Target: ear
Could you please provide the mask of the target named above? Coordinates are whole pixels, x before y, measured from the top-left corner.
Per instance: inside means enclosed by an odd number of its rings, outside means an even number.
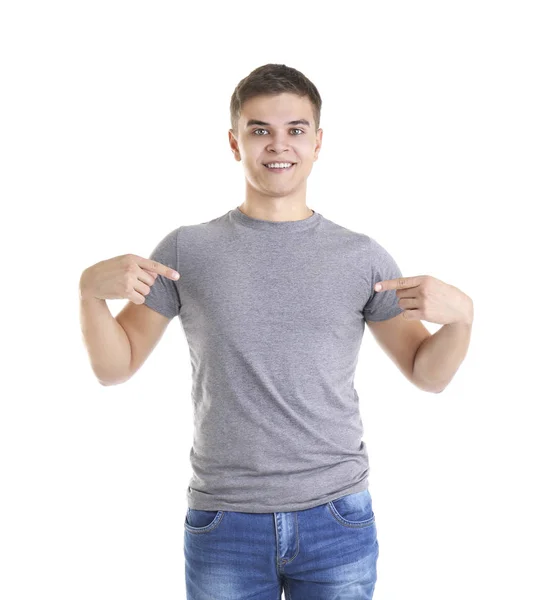
[[[315,162],[318,158],[319,153],[321,149],[322,143],[323,129],[319,128],[316,135],[316,144],[314,154],[314,160]]]
[[[230,146],[235,158],[235,160],[240,161],[241,161],[241,157],[238,145],[238,142],[236,138],[232,129],[229,129],[228,133],[229,143]]]

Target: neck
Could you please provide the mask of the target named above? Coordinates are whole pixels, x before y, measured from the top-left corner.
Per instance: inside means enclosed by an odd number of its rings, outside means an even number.
[[[296,221],[305,219],[313,215],[315,212],[304,204],[283,203],[271,202],[267,203],[263,202],[251,202],[245,201],[238,207],[240,211],[249,217],[262,220],[278,222],[285,221]]]

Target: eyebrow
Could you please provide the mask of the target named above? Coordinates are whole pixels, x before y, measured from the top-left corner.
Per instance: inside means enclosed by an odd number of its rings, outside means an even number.
[[[253,125],[268,126],[272,124],[254,119],[249,119],[245,127],[249,127]],[[301,124],[310,127],[310,123],[305,119],[297,119],[299,120],[290,121],[284,124],[287,125],[297,125]]]

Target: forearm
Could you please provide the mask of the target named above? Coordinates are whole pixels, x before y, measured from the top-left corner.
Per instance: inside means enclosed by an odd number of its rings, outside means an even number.
[[[413,376],[421,387],[437,392],[442,391],[450,382],[467,354],[472,330],[472,316],[470,320],[443,325],[437,332],[423,341],[419,347],[414,359]]]
[[[80,280],[80,321],[82,333],[82,338],[87,350],[93,371],[99,382],[105,385],[112,385],[124,382],[128,379],[129,369],[131,362],[131,347],[129,339],[124,329],[112,315],[105,300],[91,297]]]

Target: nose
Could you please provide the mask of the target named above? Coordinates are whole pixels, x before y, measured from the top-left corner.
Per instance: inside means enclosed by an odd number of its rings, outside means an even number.
[[[283,135],[278,135],[274,136],[270,136],[270,139],[267,148],[268,151],[272,151],[278,154],[284,151],[284,150],[288,150],[288,144]]]

